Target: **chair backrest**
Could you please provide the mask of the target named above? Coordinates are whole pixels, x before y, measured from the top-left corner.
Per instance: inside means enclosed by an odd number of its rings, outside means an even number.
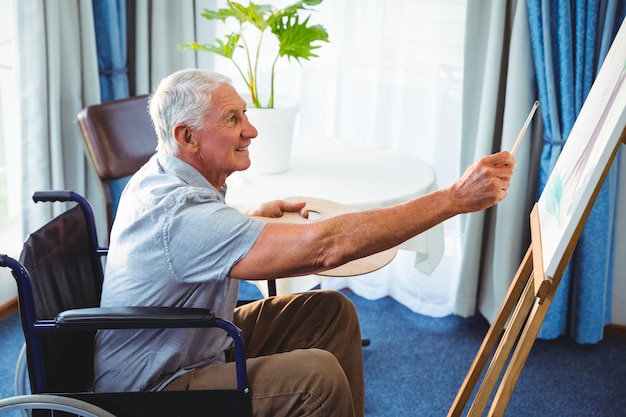
[[[120,187],[115,187],[115,181],[123,179],[135,173],[155,152],[157,141],[156,134],[148,112],[148,95],[140,95],[89,106],[80,111],[77,117],[77,122],[83,138],[87,154],[92,162],[98,177],[104,185],[109,227],[112,223],[119,198]]]
[[[99,256],[94,253],[89,221],[81,206],[77,205],[58,216],[28,236],[23,246],[19,261],[27,269],[21,274],[14,274],[17,280],[21,319],[27,341],[27,352],[31,389],[33,393],[83,391],[89,388],[93,380],[93,332],[46,332],[44,323],[53,319],[60,312],[72,308],[95,307],[99,305],[102,287],[103,271]]]

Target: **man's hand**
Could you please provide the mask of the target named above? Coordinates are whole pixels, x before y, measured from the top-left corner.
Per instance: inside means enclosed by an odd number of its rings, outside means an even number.
[[[300,212],[301,217],[308,218],[308,211],[303,209],[307,203],[303,201],[295,202],[280,200],[273,200],[275,201],[266,202],[255,208],[243,210],[243,213],[249,216],[268,217],[275,218],[282,217],[285,212]]]
[[[458,210],[462,213],[478,211],[491,207],[506,197],[515,164],[515,159],[509,152],[505,151],[483,157],[477,161],[466,170],[463,176],[447,189]]]

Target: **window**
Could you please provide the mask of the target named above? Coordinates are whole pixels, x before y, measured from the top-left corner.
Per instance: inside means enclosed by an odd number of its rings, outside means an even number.
[[[278,96],[285,95],[301,99],[298,134],[301,140],[315,146],[324,140],[348,142],[357,142],[362,145],[390,146],[416,155],[436,167],[439,185],[449,184],[459,176],[461,117],[466,0],[328,0],[323,2],[311,16],[311,23],[321,23],[328,29],[330,41],[315,51],[320,57],[298,63],[280,59],[276,71],[276,91]],[[240,91],[246,91],[231,63],[218,57],[215,61],[215,70],[230,75]],[[238,29],[231,21],[232,26],[217,25],[217,34],[222,35]],[[262,56],[260,68],[268,68],[275,56]],[[291,0],[267,0],[278,7],[290,4]],[[210,41],[206,39],[195,39],[201,43]]]
[[[10,9],[11,5],[8,0],[2,0],[0,3],[0,110],[1,108],[0,117],[0,220],[6,220],[8,216],[7,173],[7,153],[5,147],[5,139],[7,127],[5,124],[10,120],[9,110],[5,103],[9,97],[8,91],[9,81],[12,72],[11,51],[12,44],[11,33]]]
[[[18,119],[17,114],[14,59],[13,6],[13,0],[0,0],[0,243],[0,252],[13,256],[17,255],[22,241],[20,224],[19,191],[19,181],[16,177],[19,173],[19,159],[14,150],[19,148]],[[0,307],[15,295],[14,282],[7,270],[0,271]]]

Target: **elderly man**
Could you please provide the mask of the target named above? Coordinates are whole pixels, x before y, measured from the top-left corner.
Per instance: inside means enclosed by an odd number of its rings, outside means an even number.
[[[481,158],[452,186],[393,207],[347,214],[308,224],[266,224],[250,215],[277,217],[288,211],[306,213],[305,203],[274,201],[244,213],[226,205],[226,178],[232,173],[250,167],[249,146],[258,132],[246,117],[246,104],[225,76],[200,70],[182,70],[163,79],[150,100],[150,112],[158,137],[157,154],[129,181],[120,202],[112,230],[101,305],[138,305],[212,308],[218,316],[232,321],[244,332],[254,415],[261,416],[364,416],[364,389],[360,331],[357,314],[351,302],[338,291],[318,291],[274,297],[236,307],[239,280],[269,279],[315,273],[391,248],[455,215],[488,208],[505,198],[516,160],[506,151]],[[234,364],[229,360],[230,339],[217,329],[99,331],[96,338],[95,390],[183,390],[235,388]]]

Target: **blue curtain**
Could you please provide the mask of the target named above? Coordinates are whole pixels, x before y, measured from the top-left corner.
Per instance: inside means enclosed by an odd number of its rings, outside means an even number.
[[[129,97],[127,67],[126,0],[92,0],[95,29],[100,83],[101,97],[102,102]],[[129,178],[125,178],[110,182],[109,187],[112,201],[113,215],[115,215],[121,193]]]
[[[527,0],[531,38],[541,110],[544,124],[544,142],[540,166],[538,196],[541,192],[579,113],[606,54],[626,14],[626,0]],[[615,163],[601,189],[571,260],[565,272],[539,334],[540,338],[550,339],[567,334],[573,337],[580,343],[596,343],[602,339],[604,326],[610,322],[613,267],[612,263],[618,167]]]

